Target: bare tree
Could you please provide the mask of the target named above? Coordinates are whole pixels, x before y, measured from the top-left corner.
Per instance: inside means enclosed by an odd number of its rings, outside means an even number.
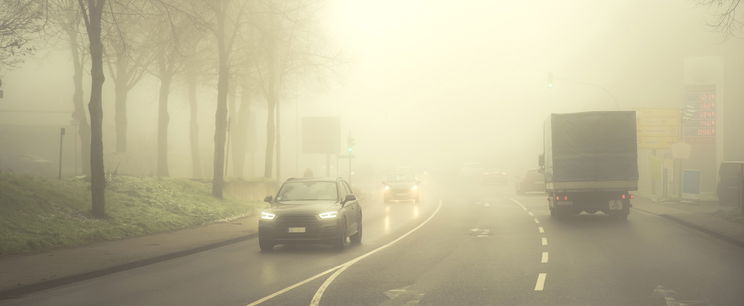
[[[106,1],[100,0],[78,0],[88,37],[91,62],[91,92],[90,101],[88,106],[90,114],[91,126],[91,150],[90,155],[92,207],[92,213],[94,217],[99,218],[105,217],[105,178],[103,156],[103,148],[102,125],[103,116],[102,105],[102,89],[105,78],[103,71],[103,46],[101,37],[102,29],[102,16]]]
[[[115,1],[110,4],[106,15],[110,20],[106,38],[106,63],[114,84],[115,102],[116,152],[127,152],[127,131],[128,127],[127,116],[127,106],[128,94],[143,77],[151,63],[155,60],[156,52],[153,51],[154,45],[152,44],[154,33],[147,27],[153,24],[146,22],[148,17],[152,18],[147,11],[151,7],[148,1]]]
[[[0,66],[13,67],[21,61],[20,57],[30,54],[35,50],[29,44],[32,35],[41,31],[44,23],[45,2],[37,0],[16,0],[14,1],[0,1]]]
[[[193,39],[187,39],[187,33],[196,30],[187,21],[186,16],[171,13],[167,6],[160,6],[163,17],[157,19],[155,26],[165,30],[160,31],[156,41],[157,51],[156,68],[154,74],[160,81],[158,105],[158,131],[157,154],[157,176],[162,177],[169,176],[168,161],[168,126],[169,122],[168,105],[169,96],[173,80],[176,74],[180,72],[185,64],[185,53],[181,49],[183,44],[195,43]]]
[[[195,0],[184,3],[178,2],[167,4],[167,0],[160,0],[169,6],[171,10],[176,10],[188,16],[195,25],[207,29],[213,36],[217,53],[217,106],[215,114],[215,124],[214,147],[212,193],[217,198],[223,198],[224,175],[227,125],[227,99],[229,88],[231,58],[234,48],[234,43],[239,35],[242,26],[244,14],[246,10],[248,1],[228,0]]]
[[[280,177],[280,161],[281,151],[280,140],[281,134],[279,130],[281,125],[280,103],[282,94],[288,89],[288,79],[293,78],[303,77],[313,73],[318,73],[330,69],[332,63],[336,61],[336,57],[320,54],[319,31],[314,27],[317,5],[321,1],[309,0],[296,0],[278,1],[266,0],[265,5],[265,13],[258,26],[263,38],[262,47],[263,57],[257,69],[262,91],[266,99],[267,105],[266,151],[264,169],[264,177],[269,178],[273,177],[274,172]],[[272,166],[276,159],[276,171]]]
[[[85,110],[83,99],[83,73],[87,53],[84,46],[81,42],[83,40],[81,27],[82,23],[82,16],[77,1],[73,0],[56,0],[50,2],[50,19],[62,32],[61,34],[66,42],[71,53],[73,72],[73,88],[74,88],[72,100],[74,108],[73,118],[77,124],[78,137],[80,138],[80,148],[83,174],[90,175],[90,127]]]
[[[715,8],[718,12],[717,16],[714,21],[710,25],[727,36],[735,36],[736,34],[744,29],[744,22],[741,21],[737,15],[742,0],[702,0],[701,4]]]
[[[202,177],[199,138],[199,133],[198,114],[199,104],[197,100],[197,90],[199,81],[203,81],[212,67],[208,64],[213,62],[212,51],[207,43],[205,32],[195,26],[188,36],[188,42],[183,44],[182,49],[184,50],[183,61],[187,63],[184,67],[183,72],[190,112],[189,131],[189,137],[192,165],[192,177]]]

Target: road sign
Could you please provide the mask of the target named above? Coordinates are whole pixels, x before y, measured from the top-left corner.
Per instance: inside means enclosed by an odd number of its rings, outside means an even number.
[[[652,149],[663,149],[670,148],[675,143],[679,142],[680,128],[681,124],[680,109],[641,109],[636,112],[637,124],[637,139],[639,148]]]

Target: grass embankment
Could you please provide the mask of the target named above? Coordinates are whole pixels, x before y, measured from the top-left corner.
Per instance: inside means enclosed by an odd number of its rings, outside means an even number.
[[[186,179],[162,178],[164,179],[120,176],[115,177],[106,185],[106,219],[94,219],[91,214],[89,183],[82,179],[66,179],[60,180],[4,173],[0,173],[0,254],[35,252],[59,247],[74,246],[97,241],[112,240],[180,229],[210,223],[218,220],[251,212],[255,204],[234,199],[219,200],[211,197],[210,184]]]

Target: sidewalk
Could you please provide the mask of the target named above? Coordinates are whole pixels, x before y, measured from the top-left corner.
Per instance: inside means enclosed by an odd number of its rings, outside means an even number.
[[[13,255],[0,257],[0,299],[24,294],[69,283],[129,269],[225,245],[254,237],[257,231],[257,220],[255,215],[189,229],[121,240],[101,242],[86,246],[58,250],[32,255]]]
[[[718,238],[740,246],[744,247],[744,218],[736,208],[724,206],[721,206],[714,202],[700,203],[686,203],[675,201],[671,201],[655,202],[646,198],[638,197],[632,202],[635,209],[660,216],[692,228],[702,231]]]

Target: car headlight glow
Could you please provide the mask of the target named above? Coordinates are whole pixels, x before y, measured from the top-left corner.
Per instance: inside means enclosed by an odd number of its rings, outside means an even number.
[[[385,184],[384,189],[385,191],[389,191],[390,190],[390,186],[386,185]]]
[[[414,185],[411,187],[411,191],[415,191],[418,190],[418,185]]]
[[[264,220],[274,220],[276,218],[276,214],[263,211],[265,212],[261,212],[261,216],[260,218]]]
[[[319,217],[322,219],[327,219],[336,218],[337,216],[337,212],[335,211],[332,211],[328,212],[324,212],[319,214]]]

